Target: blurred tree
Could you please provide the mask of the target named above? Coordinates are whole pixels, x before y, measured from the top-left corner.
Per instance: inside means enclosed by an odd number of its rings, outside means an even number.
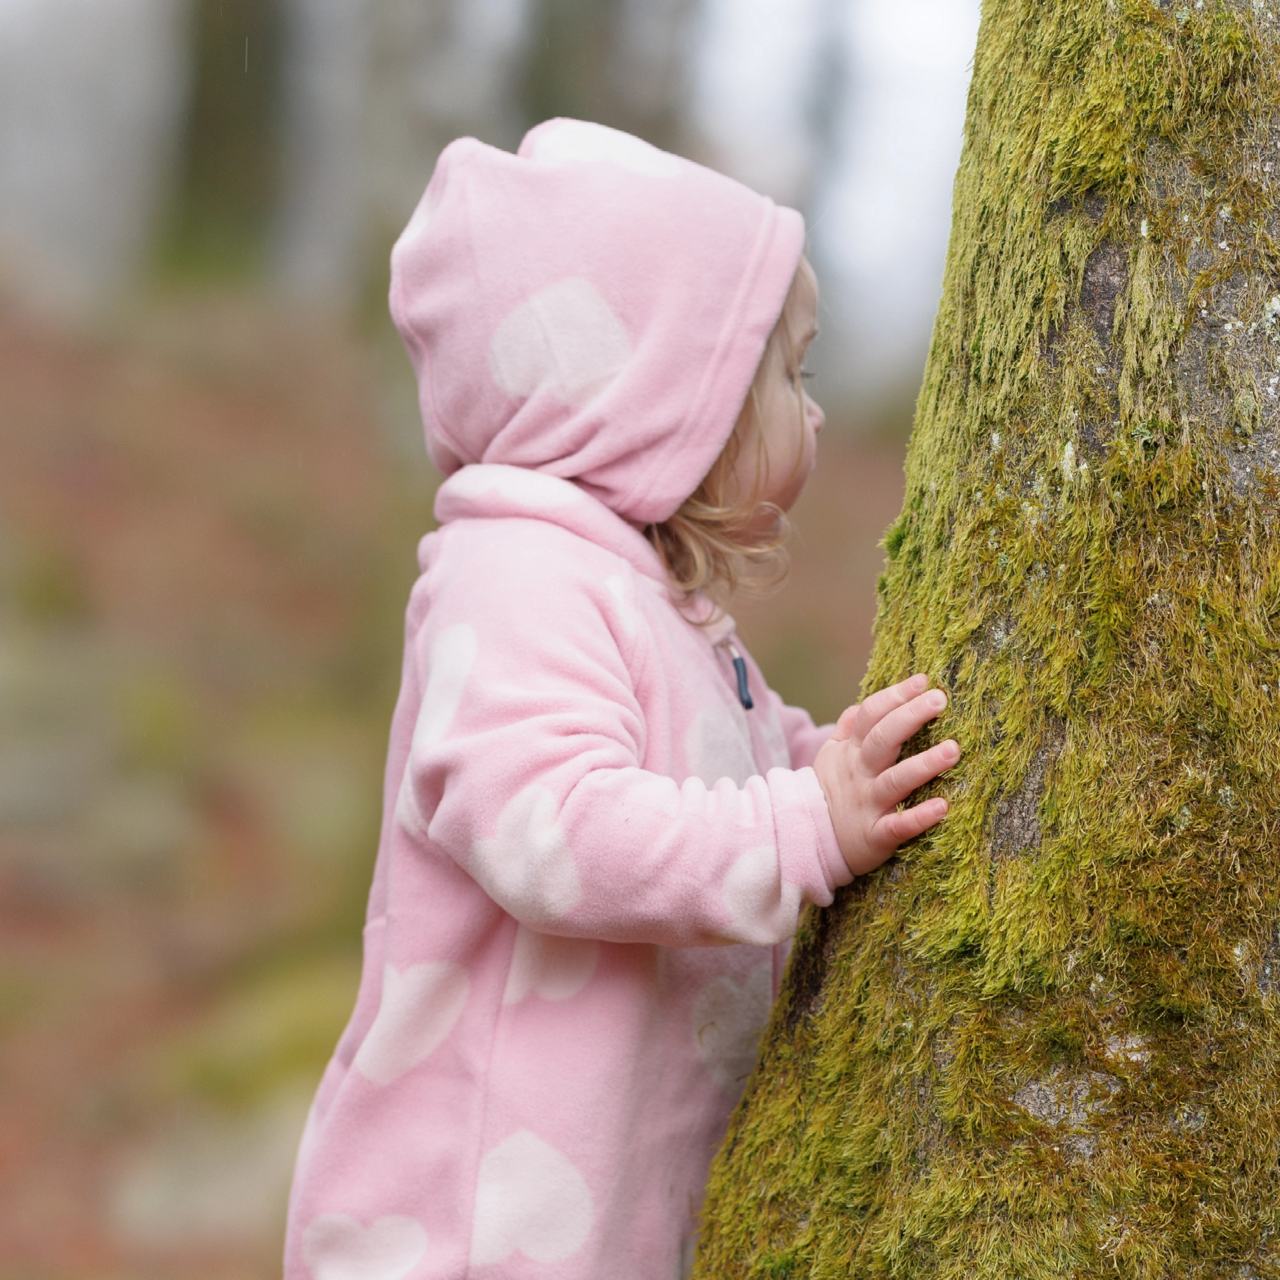
[[[279,0],[283,7],[283,191],[274,240],[274,269],[280,283],[293,297],[349,310],[358,302],[367,319],[388,329],[385,305],[389,249],[420,197],[439,152],[451,139],[467,134],[508,149],[517,145],[526,122],[515,91],[528,43],[531,0]]]
[[[249,276],[262,266],[277,201],[280,161],[279,118],[282,35],[280,0],[196,0],[191,29],[195,81],[186,124],[186,134],[173,205],[161,243],[161,266],[178,276]]]
[[[20,295],[40,308],[84,314],[108,302],[133,285],[150,252],[171,169],[187,89],[186,48],[189,0],[6,0],[0,7],[0,274],[5,292]]]
[[[275,244],[275,270],[288,291],[305,299],[347,306],[364,295],[370,315],[384,315],[387,251],[412,211],[440,150],[455,137],[469,135],[512,149],[530,124],[552,115],[568,114],[603,120],[669,146],[679,143],[685,94],[684,35],[695,0],[276,0],[283,7],[284,180]],[[213,123],[228,133],[226,114]]]
[[[710,1180],[699,1277],[1260,1277],[1280,1274],[1280,898],[1275,873],[1280,736],[1280,552],[1272,535],[1280,499],[1280,297],[1279,24],[1272,6],[1216,0],[1176,9],[1133,0],[987,0],[976,55],[945,287],[908,460],[906,505],[891,532],[868,690],[924,669],[952,690],[951,711],[925,736],[956,735],[968,753],[950,780],[951,816],[903,855],[804,920],[759,1067]]]
[[[535,0],[531,33],[518,96],[529,123],[559,115],[593,120],[640,135],[662,147],[679,148],[685,95],[684,34],[694,7],[693,0]]]

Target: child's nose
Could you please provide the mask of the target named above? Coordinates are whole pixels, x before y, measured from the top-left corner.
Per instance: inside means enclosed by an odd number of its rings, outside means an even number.
[[[815,433],[820,432],[825,424],[825,413],[819,405],[806,395],[806,412]]]

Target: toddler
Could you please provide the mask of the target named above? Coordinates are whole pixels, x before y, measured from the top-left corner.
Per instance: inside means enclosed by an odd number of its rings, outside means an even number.
[[[423,1280],[555,1277],[559,1280],[675,1280],[689,1265],[706,1168],[748,1075],[802,903],[819,904],[946,814],[940,798],[899,812],[902,799],[960,758],[954,741],[896,763],[902,744],[946,705],[922,675],[876,694],[822,730],[770,690],[711,595],[768,566],[786,512],[812,469],[822,413],[802,392],[800,360],[816,330],[817,286],[803,254],[803,219],[720,175],[602,126],[556,119],[531,130],[514,156],[465,138],[449,146],[393,255],[391,309],[417,373],[430,456],[445,476],[408,609],[403,683],[391,730],[382,835],[364,935],[365,963],[355,1010],[320,1086],[297,1160],[285,1264],[288,1280]]]

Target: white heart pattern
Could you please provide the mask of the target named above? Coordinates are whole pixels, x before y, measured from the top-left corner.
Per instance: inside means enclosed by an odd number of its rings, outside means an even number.
[[[401,973],[390,964],[385,965],[379,1012],[355,1055],[354,1066],[368,1079],[379,1085],[389,1085],[428,1057],[450,1033],[465,1005],[469,983],[464,968],[450,962],[431,962],[414,966]]]
[[[742,984],[725,975],[711,981],[695,997],[693,1008],[693,1033],[697,1052],[722,1090],[736,1102],[742,1095],[748,1078],[756,1063],[758,1038],[769,1014],[772,998],[772,962],[766,961],[751,969]]]
[[[749,730],[742,708],[717,702],[698,711],[685,737],[686,761],[690,776],[699,777],[710,789],[722,778],[730,778],[739,788],[753,775],[758,773],[751,751]]]
[[[733,936],[736,940],[758,946],[770,946],[793,936],[798,923],[801,899],[800,886],[782,880],[777,850],[771,846],[756,846],[746,850],[737,858],[725,877],[722,887],[722,897],[734,925]]]
[[[571,938],[542,934],[522,924],[517,927],[511,964],[503,997],[503,1004],[517,1004],[531,993],[552,1002],[568,1000],[584,988],[594,974],[599,954],[599,943],[592,939]]]
[[[418,758],[442,741],[450,728],[478,652],[478,638],[475,628],[465,622],[446,627],[436,638],[431,648],[426,685],[419,708],[413,735],[410,759]],[[411,834],[424,834],[427,824],[412,788],[413,768],[405,770],[397,800],[396,818],[401,827]]]
[[[679,158],[626,133],[593,123],[574,120],[562,120],[540,132],[534,142],[532,153],[534,159],[543,162],[608,162],[643,176],[662,178],[677,176],[682,172],[682,163]]]
[[[524,399],[545,388],[561,402],[573,406],[585,404],[614,380],[631,359],[632,347],[625,327],[596,287],[583,277],[570,277],[542,290],[513,310],[497,328],[490,345],[490,368],[497,385],[510,396]]]
[[[475,841],[471,866],[472,874],[491,897],[512,914],[532,924],[549,923],[563,917],[581,901],[582,891],[573,855],[556,820],[558,807],[549,791],[535,783],[517,794],[503,809],[498,818],[494,836]]]
[[[428,1242],[427,1232],[416,1220],[402,1216],[383,1216],[366,1228],[354,1218],[341,1214],[324,1214],[312,1220],[303,1233],[302,1248],[304,1258],[314,1280],[401,1280],[418,1262],[426,1250]]]
[[[470,464],[459,469],[444,483],[450,497],[474,500],[494,495],[515,505],[534,511],[554,510],[583,502],[583,492],[572,482],[521,467],[498,464]]]
[[[637,620],[636,609],[628,579],[622,573],[605,577],[605,585],[616,603],[619,615],[628,638],[634,638]]]
[[[473,1266],[493,1265],[519,1252],[537,1263],[562,1262],[578,1251],[586,1241],[593,1221],[593,1203],[588,1186],[578,1169],[556,1149],[527,1130],[517,1131],[481,1159],[477,1186],[470,1261]]]

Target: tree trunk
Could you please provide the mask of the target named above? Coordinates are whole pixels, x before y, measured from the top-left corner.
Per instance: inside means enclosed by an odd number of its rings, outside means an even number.
[[[1280,740],[1280,551],[1273,532],[1280,503],[1280,123],[1275,0],[1194,0],[1161,9],[1145,0],[986,0],[975,63],[945,286],[907,464],[907,500],[891,531],[868,691],[923,669],[952,691],[952,708],[930,734],[958,737],[967,757],[941,788],[953,801],[946,823],[805,919],[756,1074],[712,1175],[696,1277],[1258,1277],[1280,1275],[1280,885],[1277,878]]]

